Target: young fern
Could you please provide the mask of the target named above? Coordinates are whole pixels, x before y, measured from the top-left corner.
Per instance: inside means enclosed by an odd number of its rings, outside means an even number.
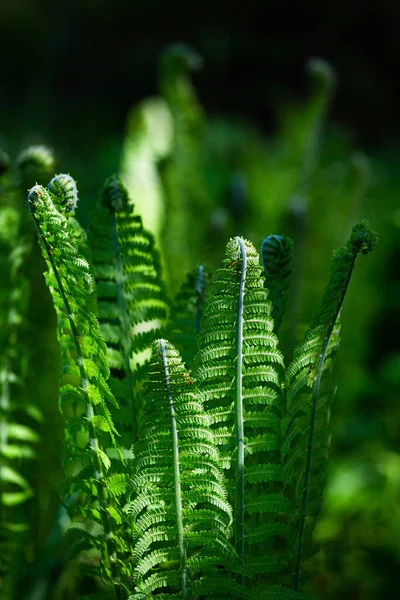
[[[354,226],[349,240],[344,247],[334,253],[331,268],[329,282],[319,307],[302,342],[295,350],[293,361],[287,368],[285,386],[285,409],[282,421],[282,443],[281,452],[284,478],[287,485],[292,488],[292,499],[295,507],[292,524],[296,535],[293,584],[295,590],[299,590],[301,573],[306,546],[310,542],[316,519],[320,510],[325,476],[329,437],[328,427],[330,394],[323,388],[332,366],[339,340],[339,315],[350,280],[357,256],[361,253],[366,254],[372,250],[377,242],[376,234],[371,231],[366,220]]]
[[[272,303],[272,309],[271,316],[274,322],[274,327],[276,333],[280,327],[288,298],[288,292],[290,287],[292,276],[292,263],[293,241],[288,237],[284,235],[270,235],[263,240],[261,248],[261,257],[264,268],[265,284],[269,292],[269,296]]]
[[[107,179],[96,210],[91,216],[90,240],[98,303],[98,316],[101,330],[108,347],[108,357],[112,375],[110,384],[121,406],[115,416],[124,447],[129,448],[137,437],[137,423],[140,407],[137,396],[145,374],[152,341],[159,335],[168,318],[168,308],[166,292],[162,278],[160,260],[152,234],[143,228],[141,218],[135,214],[125,186],[116,175]]]
[[[246,597],[229,574],[229,569],[234,568],[237,558],[229,542],[232,519],[231,507],[228,502],[223,473],[219,465],[219,456],[197,388],[184,367],[180,355],[170,343],[162,339],[154,342],[152,358],[149,369],[149,379],[144,389],[142,418],[140,423],[139,440],[136,445],[132,485],[133,499],[126,509],[132,520],[134,548],[133,552],[135,592],[130,600],[137,600],[152,597],[155,591],[158,598],[166,600],[225,597],[223,598]]]
[[[169,326],[170,334],[170,338],[180,353],[186,366],[191,368],[194,357],[197,352],[197,337],[200,331],[200,325],[205,299],[206,292],[209,284],[209,275],[204,266],[200,264],[197,269],[188,274],[186,281],[182,284],[171,311],[171,322]]]
[[[65,493],[73,500],[69,507],[70,514],[94,521],[101,525],[104,534],[95,536],[84,530],[72,530],[74,537],[81,538],[84,547],[88,544],[101,550],[100,576],[105,580],[112,583],[116,599],[122,598],[121,575],[125,573],[123,561],[118,560],[118,554],[124,543],[114,535],[113,526],[116,510],[110,497],[112,490],[112,479],[106,476],[111,463],[106,451],[110,445],[119,453],[115,438],[116,432],[110,416],[108,405],[118,406],[107,384],[109,373],[105,343],[101,336],[99,326],[94,314],[90,311],[88,299],[92,293],[94,283],[85,259],[80,256],[72,242],[67,221],[56,209],[48,192],[42,186],[34,186],[29,193],[28,206],[36,228],[40,244],[47,266],[46,281],[51,292],[58,319],[57,332],[62,358],[62,372],[60,392],[60,406],[65,419],[66,444],[63,463],[68,478],[64,485]]]
[[[195,376],[204,395],[206,410],[211,420],[214,436],[220,448],[223,466],[228,469],[227,474],[234,511],[235,546],[242,563],[261,581],[273,580],[273,574],[283,569],[280,557],[271,549],[274,536],[286,536],[286,527],[275,518],[275,513],[287,511],[287,501],[275,485],[281,479],[278,453],[280,422],[283,400],[281,387],[284,374],[282,353],[278,350],[271,317],[271,305],[264,287],[258,253],[251,243],[238,237],[228,243],[223,267],[217,270],[210,287],[202,321],[202,328],[199,338],[199,352],[195,362]]]

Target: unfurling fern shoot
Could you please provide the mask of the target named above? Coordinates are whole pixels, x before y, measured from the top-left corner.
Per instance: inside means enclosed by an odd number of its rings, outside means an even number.
[[[150,355],[151,342],[159,336],[168,319],[168,305],[161,270],[160,258],[152,234],[143,228],[141,218],[135,214],[126,189],[121,180],[116,176],[112,176],[106,182],[101,194],[97,208],[91,215],[90,242],[97,295],[100,327],[108,348],[108,359],[112,371],[111,386],[121,406],[115,417],[124,447],[130,448],[137,435],[137,423],[140,408],[137,397]]]
[[[105,451],[111,446],[118,450],[115,438],[116,432],[110,416],[108,405],[117,405],[107,383],[109,373],[105,343],[101,336],[98,323],[90,309],[88,299],[93,291],[94,282],[85,259],[80,256],[70,238],[68,225],[64,216],[57,211],[48,192],[42,186],[34,186],[28,195],[28,206],[37,230],[39,241],[47,266],[46,281],[51,292],[58,319],[57,332],[62,354],[62,374],[60,392],[60,405],[66,421],[66,446],[64,456],[64,465],[68,478],[64,487],[67,495],[72,495],[78,500],[70,506],[71,516],[82,516],[97,522],[103,527],[103,535],[97,536],[81,531],[83,540],[101,551],[100,574],[104,580],[112,582],[116,598],[122,598],[121,575],[124,571],[124,566],[117,556],[120,542],[113,532],[113,521],[115,510],[110,499],[106,474],[110,466],[110,460]]]
[[[329,438],[328,430],[330,393],[326,388],[326,379],[330,373],[339,342],[339,315],[354,267],[357,256],[361,253],[366,254],[374,248],[377,242],[376,234],[371,231],[366,220],[354,226],[349,240],[344,247],[334,253],[329,281],[320,305],[301,344],[295,350],[293,361],[287,368],[285,386],[286,390],[285,409],[282,421],[282,445],[281,452],[285,482],[292,488],[294,506],[293,525],[296,537],[294,565],[294,589],[299,589],[302,564],[307,557],[312,533],[321,507],[322,493],[324,486]]]
[[[170,343],[162,339],[154,342],[148,382],[144,390],[142,419],[140,423],[139,440],[135,447],[134,473],[132,483],[132,501],[126,508],[132,520],[134,547],[133,556],[136,593],[132,596],[132,600],[150,598],[156,589],[156,596],[165,600],[187,600],[197,598],[223,598],[246,597],[228,572],[238,561],[229,541],[232,519],[231,508],[228,502],[223,473],[219,464],[219,454],[195,382],[191,381],[183,365],[180,355]]]

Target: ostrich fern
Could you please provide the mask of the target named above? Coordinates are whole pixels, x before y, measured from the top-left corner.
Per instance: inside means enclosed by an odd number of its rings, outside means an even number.
[[[60,404],[65,419],[66,441],[64,464],[67,477],[63,489],[70,502],[69,514],[82,525],[70,528],[67,539],[79,551],[90,547],[100,551],[100,567],[90,571],[100,574],[109,592],[122,599],[197,600],[215,599],[278,600],[311,598],[300,590],[302,570],[312,552],[311,533],[320,509],[329,443],[328,428],[331,393],[329,376],[339,344],[339,315],[357,256],[372,251],[377,238],[364,221],[355,226],[345,247],[334,254],[328,286],[303,342],[296,348],[292,362],[286,369],[276,333],[284,312],[291,273],[291,241],[283,236],[268,236],[262,246],[264,269],[254,245],[240,236],[229,241],[222,266],[216,270],[208,287],[203,267],[190,275],[170,310],[160,260],[151,235],[143,227],[120,180],[114,176],[107,181],[90,224],[90,252],[86,249],[85,236],[73,216],[77,190],[70,176],[57,175],[47,187],[32,187],[28,203],[47,265],[46,280],[52,294],[58,318],[58,334],[62,357]],[[177,349],[159,333],[168,331],[193,369],[188,371]],[[144,351],[144,359],[139,366],[136,358]],[[131,458],[125,464],[121,459],[123,453]],[[108,384],[123,407],[121,411]],[[197,334],[198,351],[193,360]],[[151,347],[151,361],[145,360]]]

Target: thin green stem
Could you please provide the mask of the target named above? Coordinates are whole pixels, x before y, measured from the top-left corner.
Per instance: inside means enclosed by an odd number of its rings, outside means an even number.
[[[183,600],[188,600],[189,595],[187,569],[186,562],[186,547],[184,535],[182,508],[181,483],[180,477],[179,454],[179,449],[178,434],[174,404],[170,382],[168,359],[166,353],[164,340],[160,340],[160,349],[163,362],[164,372],[170,410],[173,453],[173,467],[174,479],[175,499],[176,519],[180,559],[180,565],[182,576],[182,594]]]
[[[245,535],[244,528],[245,512],[244,489],[245,484],[244,453],[245,446],[244,435],[243,404],[243,322],[244,299],[247,268],[247,257],[245,244],[241,238],[235,237],[240,249],[241,263],[241,275],[238,294],[236,321],[236,363],[235,386],[235,409],[236,451],[235,478],[236,485],[235,494],[235,542],[236,550],[241,559],[242,564],[244,564],[245,544]]]

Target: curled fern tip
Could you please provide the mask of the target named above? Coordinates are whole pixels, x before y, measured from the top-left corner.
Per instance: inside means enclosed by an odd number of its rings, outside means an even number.
[[[128,203],[128,191],[120,178],[116,175],[111,175],[106,181],[101,193],[101,197],[103,204],[113,211],[119,212],[127,209]]]
[[[363,254],[367,254],[373,250],[378,242],[378,237],[376,232],[372,231],[367,220],[364,219],[353,227],[352,232],[350,238],[350,243],[353,248],[357,251]]]

